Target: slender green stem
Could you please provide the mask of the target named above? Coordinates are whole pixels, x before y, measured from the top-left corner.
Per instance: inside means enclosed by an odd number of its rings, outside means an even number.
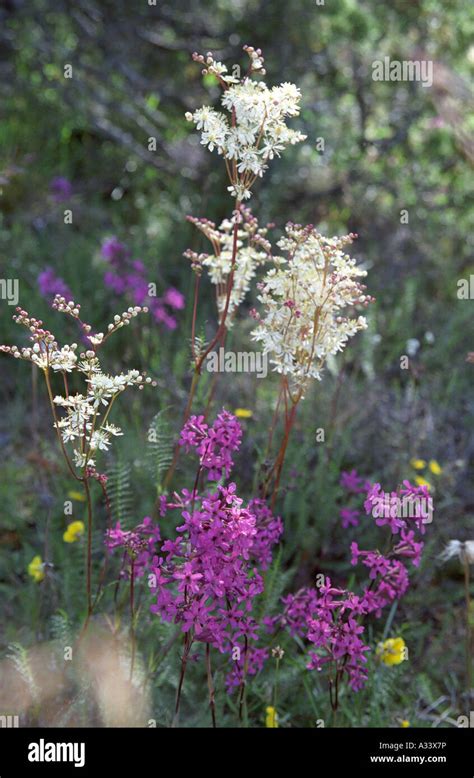
[[[212,724],[213,728],[217,727],[216,719],[215,702],[215,693],[212,676],[211,662],[210,645],[209,643],[206,643],[206,664],[207,678],[209,697],[209,704],[211,712]]]
[[[192,638],[190,638],[189,633],[185,633],[183,637],[183,653],[181,663],[181,669],[176,698],[175,713],[173,720],[172,727],[176,727],[178,723],[179,719],[180,707],[182,691],[187,667],[187,662],[192,643]]]
[[[92,510],[92,504],[88,477],[84,475],[83,483],[86,496],[87,506],[87,516],[88,520],[87,533],[86,560],[86,582],[87,604],[87,622],[92,614],[93,607],[92,606],[92,527],[93,523]]]
[[[130,582],[130,617],[131,621],[130,626],[131,653],[130,672],[130,681],[133,681],[133,676],[136,650],[135,629],[134,622],[135,618],[134,605],[134,576],[135,578],[134,562],[133,557],[131,561]]]
[[[466,677],[468,712],[470,708],[472,689],[472,668],[473,664],[472,649],[471,610],[470,583],[469,559],[465,550],[463,556],[464,579],[466,614]]]
[[[278,690],[279,673],[280,657],[278,656],[276,657],[275,680],[273,694],[273,703],[275,722],[276,724],[277,718],[277,712]]]

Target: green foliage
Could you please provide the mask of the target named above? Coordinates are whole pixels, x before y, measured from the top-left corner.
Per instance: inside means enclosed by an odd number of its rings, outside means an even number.
[[[19,643],[16,642],[9,645],[7,651],[7,657],[13,664],[16,670],[26,685],[34,701],[38,699],[38,688],[34,678],[33,670],[30,664],[28,649]]]
[[[163,479],[173,460],[173,437],[169,422],[166,417],[167,410],[162,410],[155,415],[152,420],[148,430],[148,439],[147,464],[150,471],[158,494],[160,494],[162,490]]]
[[[123,527],[128,528],[133,525],[134,515],[132,510],[133,502],[133,496],[131,486],[131,465],[122,459],[117,459],[111,466],[109,472],[109,479],[107,487],[112,508],[112,515],[120,522]]]

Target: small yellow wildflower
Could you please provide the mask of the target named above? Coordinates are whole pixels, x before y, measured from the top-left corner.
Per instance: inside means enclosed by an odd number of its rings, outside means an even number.
[[[430,460],[429,464],[429,468],[431,472],[435,475],[439,475],[443,472],[442,468],[436,460]]]
[[[425,468],[426,466],[426,461],[422,459],[413,458],[410,460],[410,464],[414,470],[421,470]]]
[[[407,728],[411,726],[409,720],[403,719],[400,722],[400,726],[403,728]]]
[[[40,555],[36,555],[31,561],[28,566],[28,573],[34,580],[37,583],[41,582],[45,577],[44,568],[44,564]]]
[[[247,409],[243,408],[238,408],[234,410],[234,415],[238,418],[250,418],[254,415],[253,414],[252,410]]]
[[[72,490],[68,492],[68,497],[73,500],[81,502],[85,502],[86,498],[84,494],[80,492],[75,490]]]
[[[376,654],[378,655],[383,663],[389,666],[397,665],[407,659],[407,650],[405,642],[402,637],[391,638],[379,643],[376,650]]]
[[[431,489],[431,483],[424,478],[420,476],[416,476],[414,480],[415,480],[415,483],[419,486],[425,486],[429,488],[427,489]]]
[[[278,715],[276,709],[272,706],[268,706],[266,709],[266,728],[278,728]]]
[[[70,523],[67,528],[63,535],[63,540],[68,543],[72,543],[77,541],[83,534],[85,529],[84,523],[81,521],[75,521]]]

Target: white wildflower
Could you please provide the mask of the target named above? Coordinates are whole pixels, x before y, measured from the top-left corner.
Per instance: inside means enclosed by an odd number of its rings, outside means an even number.
[[[74,463],[78,468],[83,469],[86,465],[91,468],[95,468],[95,460],[76,448],[73,452]]]
[[[221,101],[222,107],[230,113],[230,119],[223,113],[207,106],[197,109],[194,113],[186,112],[186,118],[194,123],[197,130],[201,132],[201,143],[211,151],[216,150],[232,163],[227,168],[230,180],[228,190],[232,196],[241,202],[250,197],[253,184],[267,169],[265,162],[279,156],[286,147],[301,142],[307,136],[286,126],[286,118],[299,116],[301,93],[294,84],[286,83],[270,88],[262,81],[254,81],[251,77],[253,70],[264,75],[263,58],[260,51],[247,46],[243,48],[251,59],[250,73],[240,80],[232,76],[225,75],[227,68],[215,60],[210,52],[206,56],[194,54],[194,59],[206,65],[204,72],[216,75],[224,89]]]
[[[105,451],[109,450],[110,444],[110,437],[104,429],[94,430],[90,438],[89,445],[92,452],[97,449]]]
[[[271,247],[266,237],[268,229],[259,227],[258,223],[248,207],[241,206],[238,217],[235,213],[232,219],[225,219],[218,228],[208,220],[189,217],[190,221],[198,227],[212,244],[214,251],[213,255],[201,255],[200,264],[206,268],[211,282],[216,288],[217,305],[219,314],[223,314],[227,296],[227,284],[232,267],[233,245],[233,233],[235,220],[238,219],[237,244],[237,251],[234,266],[233,284],[229,304],[226,326],[231,328],[233,315],[244,299],[250,288],[250,283],[257,271],[271,256]]]
[[[130,386],[143,388],[145,384],[157,385],[151,378],[142,376],[138,370],[130,370],[115,376],[103,374],[95,348],[80,354],[80,362],[75,352],[79,346],[75,343],[60,347],[54,335],[44,327],[42,321],[33,317],[19,306],[13,317],[15,322],[27,328],[32,345],[27,347],[8,346],[0,345],[0,351],[18,359],[28,360],[47,373],[52,372],[71,373],[74,369],[86,376],[87,394],[70,394],[66,383],[66,396],[58,395],[53,397],[54,413],[54,425],[64,444],[72,442],[79,446],[72,451],[76,467],[95,467],[95,461],[86,454],[88,450],[108,450],[112,436],[122,435],[120,428],[106,421],[99,429],[94,429],[100,418],[100,405],[106,406],[120,393]],[[93,346],[98,347],[113,332],[127,324],[140,313],[149,311],[147,307],[131,306],[124,312],[115,316],[113,322],[108,325],[106,337],[102,332],[91,336],[92,326],[80,320],[80,305],[57,294],[52,305],[53,309],[71,316],[79,323],[83,332]]]
[[[106,423],[103,428],[108,433],[111,435],[116,436],[122,436],[123,434],[122,430],[117,426],[113,424],[106,422]]]
[[[277,245],[288,254],[288,261],[279,260],[279,266],[271,268],[259,286],[261,293],[258,299],[265,309],[253,333],[253,338],[262,343],[264,353],[268,354],[276,372],[289,376],[293,385],[303,392],[308,378],[321,379],[321,371],[327,357],[343,350],[349,338],[367,326],[364,316],[350,317],[342,314],[346,308],[356,305],[367,305],[372,300],[359,280],[367,273],[355,265],[355,260],[343,252],[343,247],[353,239],[353,235],[328,239],[321,235],[311,226],[305,228],[290,224],[286,227],[286,235]]]

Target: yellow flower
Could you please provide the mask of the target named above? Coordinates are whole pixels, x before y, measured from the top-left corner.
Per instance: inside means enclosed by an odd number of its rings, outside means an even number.
[[[234,415],[238,418],[250,418],[254,415],[253,414],[252,410],[247,409],[243,408],[238,408],[234,410]]]
[[[86,498],[84,494],[80,492],[75,490],[72,490],[68,492],[68,497],[72,499],[73,500],[83,502],[87,499]]]
[[[36,555],[31,561],[28,566],[28,573],[34,580],[37,583],[41,582],[45,577],[44,568],[44,564],[40,555]]]
[[[436,475],[440,475],[443,472],[441,467],[437,461],[435,460],[430,460],[429,464],[429,468],[432,473]]]
[[[426,461],[422,459],[412,458],[410,461],[410,465],[416,470],[421,470],[425,468],[426,466]]]
[[[431,486],[431,483],[424,478],[420,476],[416,476],[414,480],[415,480],[415,483],[419,486],[425,486],[429,488],[430,490]]]
[[[63,540],[68,543],[72,543],[77,541],[83,534],[85,529],[84,523],[81,521],[74,521],[68,525],[67,529],[63,535]]]
[[[266,728],[278,728],[278,715],[276,709],[269,705],[266,709]]]
[[[388,666],[397,665],[407,659],[407,649],[403,638],[400,637],[396,638],[391,638],[379,643],[376,650],[376,654],[380,657],[381,661]]]
[[[407,728],[411,726],[409,721],[405,719],[402,719],[400,722],[400,726],[403,728]]]

